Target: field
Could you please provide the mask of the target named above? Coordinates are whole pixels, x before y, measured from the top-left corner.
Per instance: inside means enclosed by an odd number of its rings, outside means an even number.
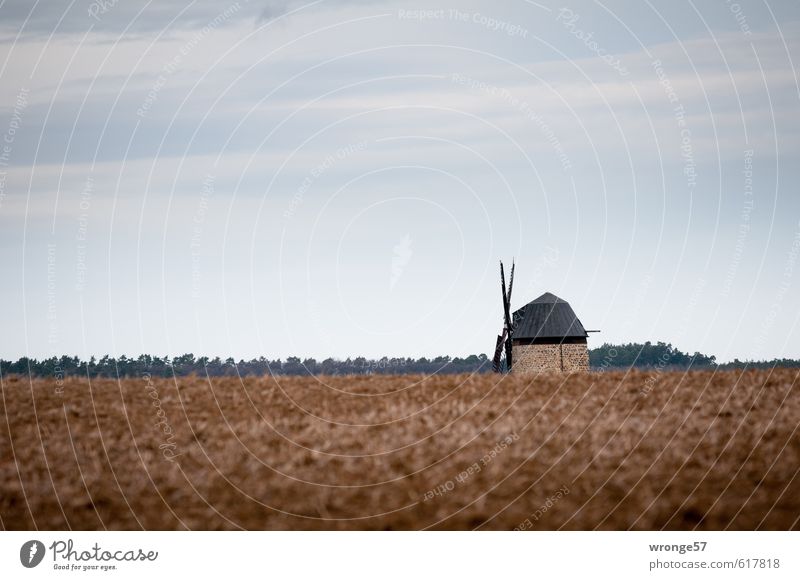
[[[644,372],[531,376],[482,375],[241,378],[130,378],[115,380],[2,378],[0,409],[0,524],[6,529],[621,529],[800,529],[800,393],[797,369],[768,371]]]

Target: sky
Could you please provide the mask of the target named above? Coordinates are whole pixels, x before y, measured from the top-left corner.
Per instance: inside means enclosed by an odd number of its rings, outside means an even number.
[[[588,344],[668,341],[682,350],[716,355],[719,361],[800,357],[800,82],[800,4],[793,0],[543,2],[221,1],[15,0],[0,3],[0,358],[188,353],[239,358],[466,355],[491,352],[503,321],[498,261],[516,262],[514,309],[549,291],[569,301],[591,335]]]

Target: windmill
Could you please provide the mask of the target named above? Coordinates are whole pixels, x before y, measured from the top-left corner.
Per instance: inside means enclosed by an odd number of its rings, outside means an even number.
[[[506,287],[504,268],[502,261],[500,263],[501,285],[502,292],[504,320],[502,333],[497,338],[493,366],[495,372],[501,372],[501,363],[503,351],[505,348],[506,371],[510,372],[512,365],[512,341],[513,327],[511,317],[511,298],[513,286],[515,264],[512,260],[512,265],[508,287]]]

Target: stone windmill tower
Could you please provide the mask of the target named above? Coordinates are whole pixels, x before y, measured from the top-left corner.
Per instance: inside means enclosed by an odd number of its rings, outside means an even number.
[[[568,302],[548,292],[510,314],[510,299],[513,282],[513,265],[510,288],[506,289],[503,268],[501,262],[501,281],[503,290],[504,327],[502,336],[498,336],[493,368],[499,372],[502,367],[501,360],[504,349],[506,356],[506,369],[516,373],[534,373],[550,371],[563,372],[589,371],[589,361],[587,342],[588,332],[599,332],[585,329]]]

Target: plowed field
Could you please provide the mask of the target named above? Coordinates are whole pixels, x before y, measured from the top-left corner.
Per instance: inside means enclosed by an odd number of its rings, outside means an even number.
[[[51,380],[3,376],[0,406],[0,518],[4,529],[719,529],[800,529],[800,392],[797,369],[767,371],[622,373],[522,376],[501,375],[215,378],[203,377]]]

